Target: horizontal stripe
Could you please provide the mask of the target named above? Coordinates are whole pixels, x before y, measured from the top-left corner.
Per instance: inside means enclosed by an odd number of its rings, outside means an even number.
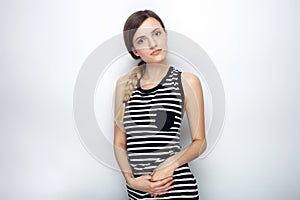
[[[161,134],[161,136],[163,136],[162,134],[165,134],[165,136],[169,136],[171,133],[172,135],[181,134],[175,131],[165,131],[149,130],[142,130],[144,134],[145,133],[153,133],[153,135],[157,134],[155,135]],[[141,133],[141,131],[128,131],[127,134]]]
[[[161,103],[155,103],[149,104],[143,105],[145,104],[137,105],[131,105],[127,106],[128,110],[137,109],[141,107],[148,107],[153,109],[154,108],[164,106],[168,106],[181,108],[181,105],[174,104],[170,103],[166,103],[165,101]]]
[[[148,103],[152,101],[153,102],[158,101],[162,101],[162,100],[166,101],[168,100],[182,102],[182,101],[181,99],[173,98],[165,98],[153,99],[154,98],[147,100],[140,100],[142,99],[137,100],[133,99],[134,100],[129,100],[128,103],[131,104],[129,103],[137,102]]]
[[[135,99],[133,98],[139,98],[143,97],[143,99],[145,98],[149,99],[147,98],[157,98],[163,96],[163,97],[171,95],[180,96],[181,96],[181,93],[179,92],[175,92],[169,89],[170,90],[165,90],[160,93],[153,93],[155,94],[144,96],[140,94],[142,93],[133,93],[131,97],[131,98]]]
[[[149,145],[149,144],[151,145],[162,144],[166,145],[171,144],[178,144],[178,141],[155,141],[151,142],[147,141],[142,141],[144,142],[129,142],[126,144],[132,145],[136,145],[134,144],[139,145]]]
[[[148,112],[160,110],[168,111],[173,112],[180,114],[181,114],[181,112],[174,109],[168,109],[164,108],[166,109],[157,108],[155,109],[149,109],[135,110],[125,111],[125,113],[129,113],[130,111],[130,113],[139,112],[144,112],[142,111],[147,112]]]
[[[175,88],[177,87],[168,87],[166,88],[160,88],[153,92],[157,93],[156,94],[160,92],[164,92],[170,90],[177,90]],[[135,89],[133,93],[138,93],[142,95],[146,95],[144,96],[148,95],[147,96],[152,93],[146,94],[144,93],[136,89],[136,91]]]
[[[177,146],[166,146],[164,147],[141,147],[131,148],[127,148],[127,151],[137,152],[141,151],[145,152],[143,151],[148,151],[153,152],[151,151],[155,150],[170,149],[178,147],[176,148],[181,148]]]

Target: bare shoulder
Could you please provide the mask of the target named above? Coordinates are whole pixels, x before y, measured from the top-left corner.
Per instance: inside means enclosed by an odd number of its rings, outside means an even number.
[[[198,76],[191,72],[183,72],[181,73],[182,79],[182,84],[184,93],[187,100],[191,97],[194,97],[195,93],[200,93],[198,94],[202,95],[202,88],[200,80],[198,77]]]
[[[186,101],[184,102],[193,102],[188,104],[193,104],[194,101],[200,102],[203,97],[203,93],[201,83],[199,77],[193,73],[189,72],[182,72],[181,75],[182,83],[184,94]]]
[[[196,85],[200,84],[201,85],[200,81],[198,77],[198,76],[191,72],[182,72],[181,74],[182,76],[183,84]]]

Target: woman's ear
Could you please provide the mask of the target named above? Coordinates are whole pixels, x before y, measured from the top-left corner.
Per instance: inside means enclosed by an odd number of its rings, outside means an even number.
[[[139,55],[135,48],[132,48],[132,52],[137,56],[139,56]]]

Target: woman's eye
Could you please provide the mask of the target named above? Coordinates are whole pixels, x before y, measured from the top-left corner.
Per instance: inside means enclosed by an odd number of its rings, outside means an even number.
[[[158,31],[154,34],[157,36],[161,35],[161,33],[162,32]]]
[[[142,44],[143,43],[143,39],[141,39],[137,41],[137,44]]]

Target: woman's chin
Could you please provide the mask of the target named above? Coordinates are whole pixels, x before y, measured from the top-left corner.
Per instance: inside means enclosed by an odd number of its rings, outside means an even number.
[[[166,58],[166,55],[155,55],[157,56],[148,59],[147,63],[164,63]]]

